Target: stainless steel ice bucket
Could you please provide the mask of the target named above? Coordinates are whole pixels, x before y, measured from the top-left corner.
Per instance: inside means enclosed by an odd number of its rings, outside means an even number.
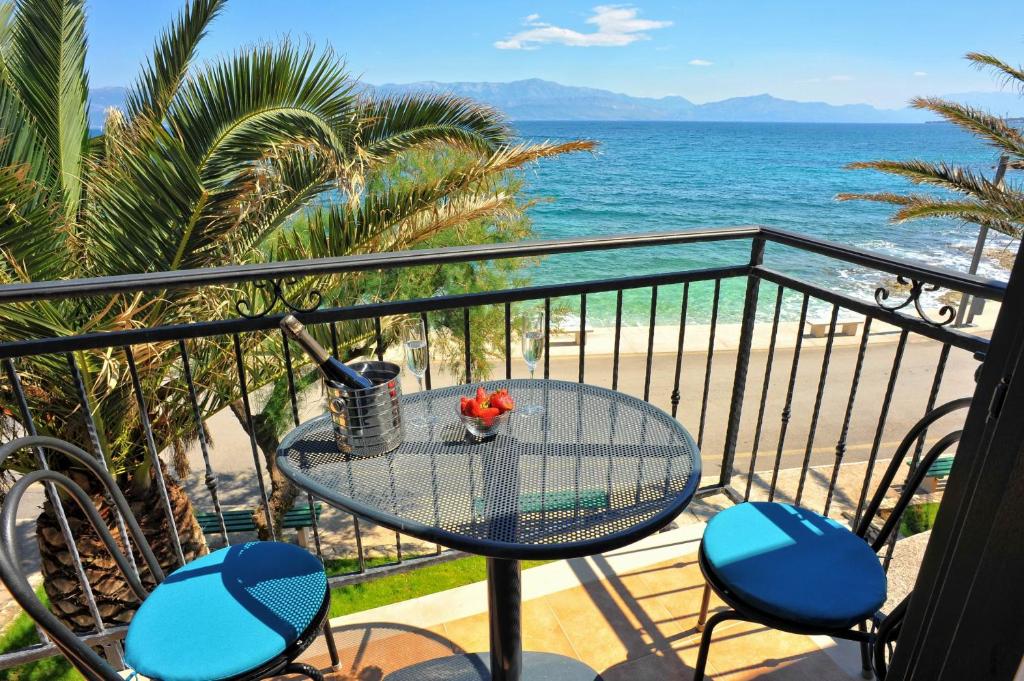
[[[387,453],[397,448],[403,440],[404,434],[400,405],[401,391],[399,376],[401,371],[398,365],[388,362],[369,361],[350,364],[352,368],[374,383],[373,388],[355,389],[333,381],[325,381],[327,393],[327,405],[332,419],[336,442],[340,451],[356,456],[372,456]]]

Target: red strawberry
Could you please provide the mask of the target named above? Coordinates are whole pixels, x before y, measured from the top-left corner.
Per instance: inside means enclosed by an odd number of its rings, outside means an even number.
[[[468,403],[469,415],[475,417],[481,417],[481,411],[486,408],[479,400],[475,399],[471,399]]]
[[[488,407],[479,410],[479,414],[476,415],[481,419],[485,426],[489,427],[493,425],[495,418],[501,414],[500,410],[495,407]]]
[[[490,399],[490,404],[494,407],[498,408],[501,413],[505,413],[513,410],[515,406],[514,400],[511,397],[506,390],[500,390],[492,395]]]
[[[470,402],[470,398],[463,396],[460,400],[460,412],[464,415],[470,415],[468,407],[468,403]]]
[[[488,398],[487,394],[485,390],[482,386],[478,386],[475,398],[480,405],[486,405]]]

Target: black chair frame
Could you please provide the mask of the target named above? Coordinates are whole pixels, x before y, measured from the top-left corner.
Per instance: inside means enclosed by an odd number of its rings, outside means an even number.
[[[70,629],[58,620],[38,598],[22,572],[16,532],[17,509],[27,489],[37,483],[52,484],[77,504],[89,521],[110,553],[131,589],[141,601],[149,595],[129,560],[121,551],[88,494],[68,477],[54,470],[43,469],[31,472],[20,478],[7,494],[0,516],[0,576],[14,599],[47,635],[58,649],[88,681],[123,681],[122,677],[98,654]],[[61,453],[96,477],[102,484],[108,499],[124,520],[126,530],[157,584],[164,582],[165,575],[129,506],[127,501],[111,476],[93,456],[73,444],[51,437],[33,436],[16,439],[0,447],[0,467],[10,457],[21,450],[29,448]],[[322,673],[311,666],[293,661],[315,640],[326,621],[330,602],[330,591],[328,587],[316,616],[297,641],[280,654],[260,667],[223,681],[253,681],[283,674],[300,674],[316,681],[323,681]]]
[[[706,583],[696,630],[703,631],[693,681],[703,681],[714,627],[727,620],[740,620],[799,635],[824,635],[859,642],[861,650],[862,670],[864,677],[884,679],[887,669],[888,652],[898,636],[909,596],[884,617],[877,613],[854,628],[827,629],[780,618],[744,601],[719,581],[708,563],[702,543],[697,556]],[[918,421],[901,441],[854,533],[866,541],[866,536],[885,497],[909,451],[931,425],[954,411],[969,407],[971,398],[961,398],[936,407]],[[870,546],[876,553],[883,549],[899,525],[901,518],[934,461],[949,448],[959,441],[962,431],[949,432],[933,444],[910,473],[893,509]],[[711,589],[730,608],[707,617]]]

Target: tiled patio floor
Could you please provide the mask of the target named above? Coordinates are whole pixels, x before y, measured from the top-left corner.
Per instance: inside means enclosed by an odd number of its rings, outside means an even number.
[[[605,681],[691,679],[700,637],[694,628],[704,583],[694,557],[700,528],[691,524],[605,556],[546,565],[524,572],[523,637],[525,650],[554,652],[578,659],[600,672]],[[459,652],[487,651],[488,627],[483,585],[473,585],[333,621],[342,660],[342,670],[329,677],[333,681],[377,681],[405,666]],[[859,658],[854,645],[775,632],[745,623],[727,623],[719,627],[710,653],[709,678],[719,681],[770,679],[774,681],[827,681],[859,678]],[[320,640],[305,658],[320,668],[329,664]]]

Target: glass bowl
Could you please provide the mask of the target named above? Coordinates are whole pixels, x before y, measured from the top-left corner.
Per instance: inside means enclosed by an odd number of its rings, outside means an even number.
[[[470,435],[474,438],[479,440],[495,436],[499,432],[501,431],[513,412],[509,411],[489,419],[485,422],[483,418],[464,415],[459,411],[459,417]]]

